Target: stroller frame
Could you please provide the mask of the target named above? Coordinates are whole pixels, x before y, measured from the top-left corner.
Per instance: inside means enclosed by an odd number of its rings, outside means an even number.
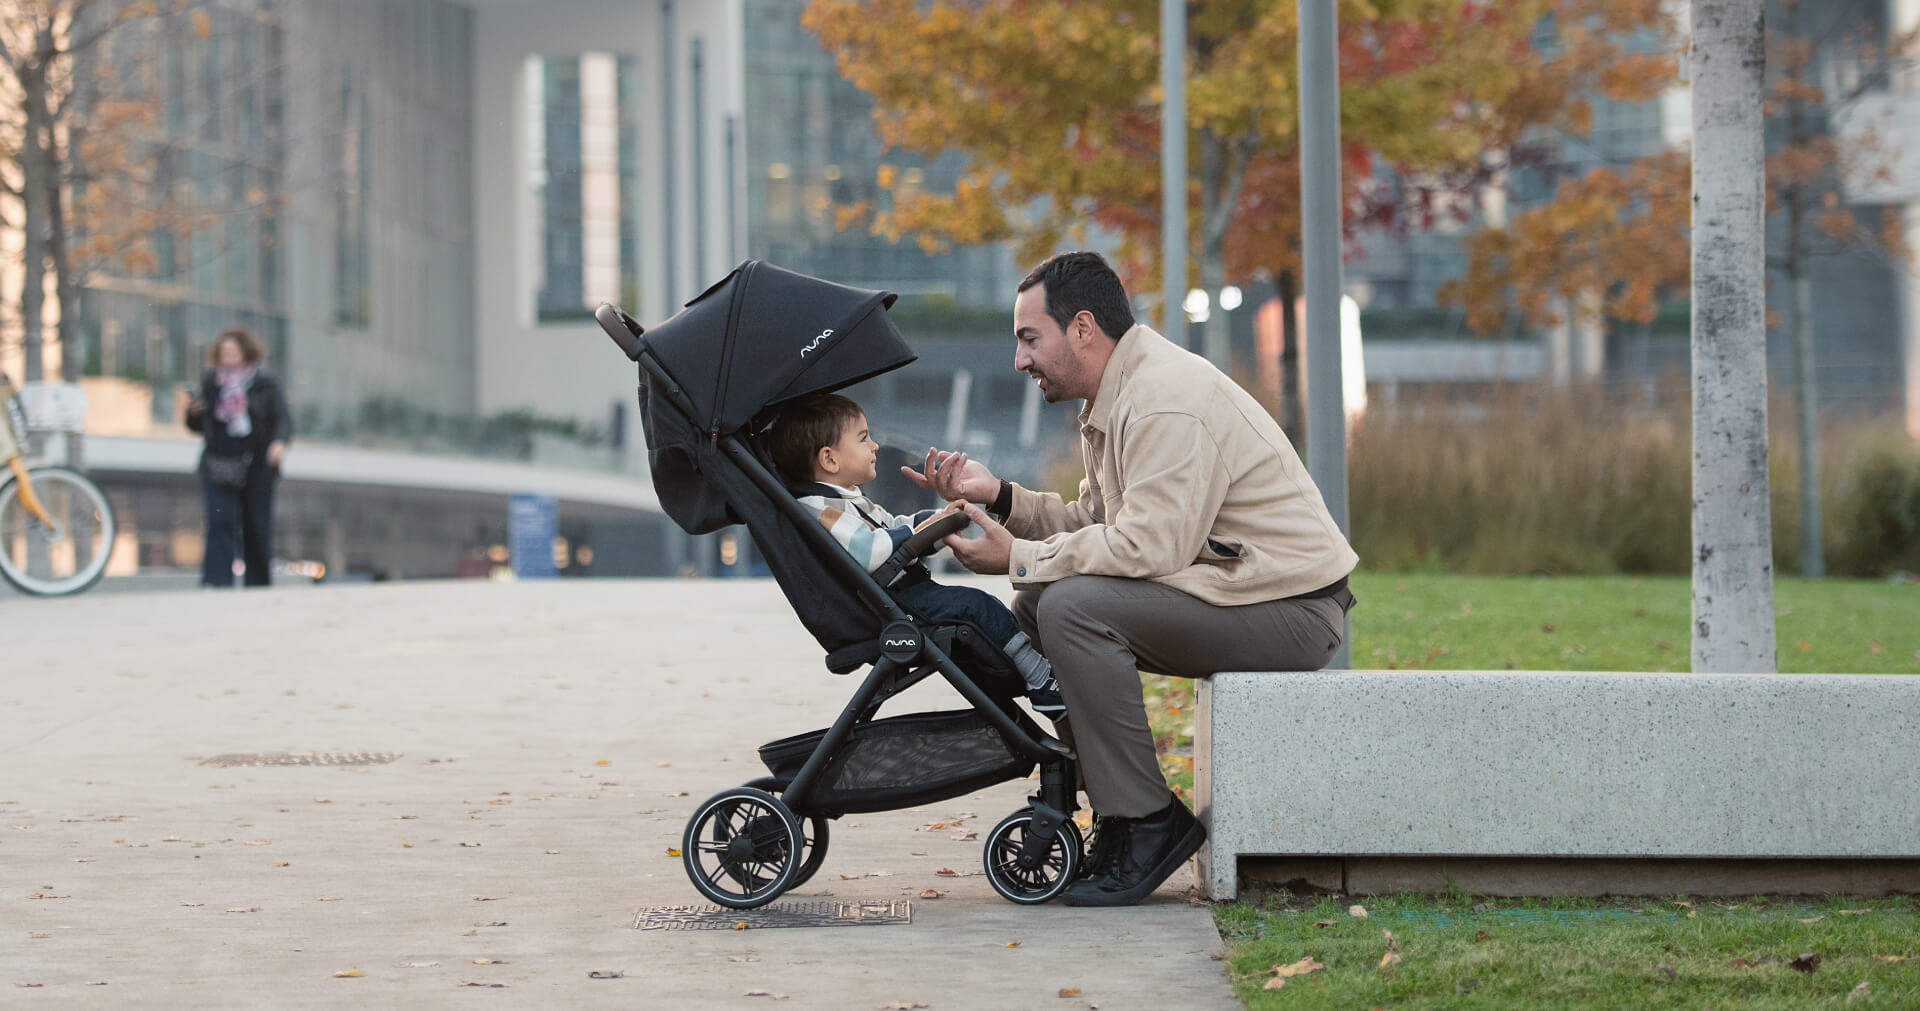
[[[825,856],[828,820],[844,813],[821,803],[834,763],[863,726],[873,723],[881,705],[937,671],[1014,753],[1040,768],[1040,789],[995,828],[986,840],[983,859],[989,882],[1005,899],[1033,905],[1059,896],[1081,873],[1087,847],[1073,816],[1078,809],[1076,755],[1059,740],[1043,732],[1012,705],[992,697],[937,639],[951,639],[952,624],[918,621],[885,590],[894,573],[938,549],[944,537],[967,526],[964,515],[945,516],[901,545],[877,577],[860,566],[800,504],[739,432],[715,432],[710,433],[709,451],[724,455],[791,524],[814,556],[882,625],[869,650],[858,646],[832,651],[827,663],[839,673],[870,662],[871,668],[833,723],[823,731],[796,773],[758,778],[715,795],[697,808],[684,832],[682,854],[690,880],[708,899],[733,908],[758,908],[811,877]],[[639,365],[647,390],[696,423],[700,416],[688,394],[649,347],[641,327],[616,307],[603,304],[595,314],[603,329]],[[882,810],[916,806],[979,788],[977,779],[953,789],[901,803],[867,805],[859,810]]]

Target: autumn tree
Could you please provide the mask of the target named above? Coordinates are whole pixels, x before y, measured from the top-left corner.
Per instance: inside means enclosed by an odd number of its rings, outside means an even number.
[[[1819,468],[1818,398],[1814,364],[1817,333],[1811,310],[1811,269],[1817,258],[1853,253],[1902,264],[1907,258],[1896,207],[1861,216],[1846,202],[1846,184],[1883,176],[1897,153],[1884,148],[1874,124],[1849,115],[1864,98],[1887,89],[1892,76],[1915,61],[1915,38],[1862,33],[1858,7],[1847,4],[1820,6],[1786,1],[1767,22],[1764,112],[1769,126],[1766,172],[1766,206],[1772,227],[1765,262],[1786,310],[1772,317],[1784,324],[1792,353],[1796,441],[1800,463],[1800,573],[1813,579],[1824,575]],[[1549,327],[1561,321],[1567,305],[1598,294],[1608,318],[1644,324],[1653,320],[1662,293],[1684,290],[1689,284],[1689,190],[1692,167],[1686,150],[1655,154],[1624,166],[1601,166],[1559,185],[1551,202],[1524,211],[1505,226],[1486,228],[1465,240],[1469,268],[1461,278],[1442,287],[1440,299],[1464,307],[1470,327],[1484,335],[1512,327]],[[1856,128],[1842,135],[1835,123],[1848,120]]]
[[[874,97],[876,124],[885,142],[926,156],[958,151],[968,164],[951,192],[896,192],[884,182],[840,211],[840,223],[926,246],[1010,240],[1029,263],[1065,244],[1089,245],[1097,234],[1118,235],[1118,264],[1129,282],[1158,276],[1160,102],[1156,3],[1058,4],[1021,0],[813,0],[803,21],[837,57],[841,73]],[[1627,100],[1651,96],[1672,78],[1671,63],[1628,53],[1620,40],[1632,29],[1667,25],[1661,0],[1516,0],[1344,0],[1340,5],[1341,132],[1348,227],[1389,217],[1366,207],[1375,165],[1393,166],[1403,183],[1393,203],[1401,209],[1419,204],[1405,194],[1467,189],[1492,176],[1534,130],[1585,130],[1591,93]],[[1202,287],[1299,269],[1296,6],[1293,0],[1218,0],[1189,5],[1186,109],[1192,170],[1187,202]]]
[[[243,200],[201,199],[173,184],[159,140],[165,131],[160,121],[166,87],[159,68],[163,52],[210,37],[214,5],[206,0],[22,0],[0,13],[0,193],[12,198],[15,216],[0,225],[18,230],[23,251],[19,291],[5,315],[19,321],[27,380],[41,378],[46,318],[53,316],[63,379],[76,380],[83,360],[74,337],[78,293],[96,271],[136,277],[153,267],[155,239],[214,232],[213,223],[233,213],[254,213],[266,196],[249,193]],[[55,297],[54,312],[44,303],[49,273]]]

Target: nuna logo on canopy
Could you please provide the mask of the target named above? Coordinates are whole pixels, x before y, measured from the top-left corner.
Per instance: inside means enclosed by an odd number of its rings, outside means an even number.
[[[817,349],[836,333],[833,328],[826,328],[799,351],[799,357],[804,358],[808,353]]]

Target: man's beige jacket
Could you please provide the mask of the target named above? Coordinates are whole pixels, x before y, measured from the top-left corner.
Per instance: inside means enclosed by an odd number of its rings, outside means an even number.
[[[1105,368],[1096,396],[1080,413],[1085,478],[1076,501],[1014,485],[1007,527],[1015,536],[1008,573],[1015,589],[1032,589],[1072,575],[1100,575],[1156,581],[1213,604],[1231,607],[1303,594],[1332,584],[1355,568],[1358,558],[1332,519],[1315,484],[1278,424],[1253,398],[1202,357],[1177,347],[1143,324],[1123,334]]]

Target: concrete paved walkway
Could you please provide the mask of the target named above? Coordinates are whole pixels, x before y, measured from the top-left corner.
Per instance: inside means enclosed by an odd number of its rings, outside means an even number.
[[[855,686],[831,673],[771,582],[566,581],[540,584],[417,583],[256,591],[92,594],[66,600],[0,599],[0,999],[7,1008],[669,1007],[1234,1009],[1208,907],[1192,903],[1193,877],[1183,870],[1144,905],[1112,910],[1014,906],[995,896],[981,871],[981,835],[1022,804],[1031,783],[1009,782],[945,804],[836,820],[820,874],[781,901],[912,902],[912,924],[733,930],[634,930],[636,913],[646,907],[705,904],[671,854],[696,803],[765,772],[754,751],[763,741],[827,725]],[[398,754],[385,764],[318,766],[205,765],[218,755],[285,752]],[[911,710],[960,707],[944,684],[923,683],[894,704]]]

